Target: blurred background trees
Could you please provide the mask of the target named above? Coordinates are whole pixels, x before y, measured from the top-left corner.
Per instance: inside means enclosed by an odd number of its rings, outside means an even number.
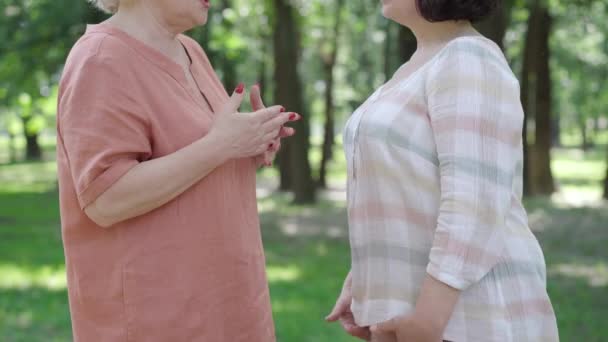
[[[348,2],[344,0],[268,0],[257,2],[242,0],[217,0],[213,5],[208,25],[190,33],[205,48],[227,89],[242,81],[250,85],[257,82],[262,85],[267,103],[279,103],[302,114],[305,119],[295,125],[299,135],[285,142],[277,163],[280,176],[280,189],[293,192],[297,203],[314,202],[316,189],[328,186],[328,167],[339,151],[342,125],[349,115],[365,98],[411,56],[417,45],[410,31],[382,18],[378,4],[366,1]],[[505,0],[504,7],[492,17],[477,25],[482,32],[502,47],[521,83],[521,98],[527,115],[525,141],[525,188],[528,195],[550,195],[558,188],[551,167],[553,148],[579,148],[586,151],[608,150],[608,89],[605,80],[608,76],[608,41],[607,0],[535,0],[531,1]],[[55,119],[55,98],[64,60],[72,45],[84,31],[86,24],[102,21],[107,16],[91,8],[85,1],[61,0],[0,0],[0,134],[3,163],[44,158],[44,145],[52,144]],[[608,179],[599,185],[608,188]]]

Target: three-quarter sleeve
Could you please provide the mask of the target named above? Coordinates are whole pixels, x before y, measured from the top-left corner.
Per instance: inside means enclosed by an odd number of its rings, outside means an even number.
[[[94,55],[89,57],[63,80],[59,98],[58,113],[58,130],[70,168],[79,203],[83,209],[95,200],[129,170],[140,162],[150,158],[151,154],[151,146],[147,119],[138,107],[132,83],[127,80],[128,66],[122,66],[119,59]]]
[[[518,85],[502,57],[473,38],[461,40],[452,44],[438,58],[429,75],[426,87],[429,112],[438,155],[441,192],[439,214],[427,271],[434,278],[454,288],[462,290],[479,281],[499,262],[504,251],[507,214],[510,207],[512,190],[520,144],[523,116],[519,99]]]

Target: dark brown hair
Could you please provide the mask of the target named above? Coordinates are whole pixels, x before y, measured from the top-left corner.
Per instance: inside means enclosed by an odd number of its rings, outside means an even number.
[[[467,20],[473,22],[479,21],[491,14],[500,4],[501,0],[416,0],[416,6],[422,17],[431,22],[437,22],[455,20]]]

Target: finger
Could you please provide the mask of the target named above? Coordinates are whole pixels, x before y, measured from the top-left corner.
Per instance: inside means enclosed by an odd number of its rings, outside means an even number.
[[[337,321],[346,310],[348,307],[346,302],[340,299],[336,302],[336,303],[334,307],[331,312],[325,319],[328,322],[333,322]],[[344,323],[342,322],[342,323],[344,327]]]
[[[259,168],[266,165],[265,159],[266,160],[265,154],[260,154],[255,157],[255,162],[257,167]]]
[[[249,114],[250,115],[256,120],[260,123],[264,124],[267,122],[280,116],[282,116],[278,114],[285,112],[285,108],[281,106],[273,106],[266,108],[255,111]]]
[[[244,96],[244,89],[245,85],[243,83],[239,83],[239,84],[234,91],[232,95],[222,109],[222,113],[224,114],[233,113],[237,112],[243,100]]]
[[[271,153],[277,150],[279,145],[278,146],[278,142],[276,140],[272,140],[268,145],[268,147],[267,151],[264,152],[269,153]]]
[[[250,92],[250,102],[253,110],[255,111],[266,108],[261,97],[261,89],[259,84],[255,84],[257,85],[252,86]]]
[[[287,113],[284,113],[268,121],[264,124],[264,129],[266,130],[270,130],[276,132],[277,129],[282,126],[286,123],[290,121],[296,121],[301,119],[301,116],[296,113],[291,112]]]
[[[352,336],[357,337],[361,339],[365,339],[371,336],[371,333],[367,327],[361,327],[355,324],[352,318],[352,317],[347,318],[341,317],[340,322],[343,328],[346,332]]]
[[[273,152],[267,152],[265,153],[264,154],[264,162],[267,167],[271,167],[274,161],[274,159],[276,154]]]
[[[270,143],[269,147],[268,152],[274,152],[278,151],[281,145],[280,139],[278,138],[274,138]]]
[[[280,139],[275,139],[274,143],[274,147],[273,147],[271,152],[278,152],[280,149],[282,145],[281,146],[281,142]]]
[[[272,150],[275,147],[276,141],[275,142],[276,137],[276,133],[272,132],[267,132],[261,137],[261,141],[266,142],[268,147],[268,151]]]
[[[391,332],[396,331],[398,327],[398,320],[396,319],[392,319],[385,322],[383,322],[373,326],[370,328],[371,332],[381,332],[379,333]]]
[[[279,132],[279,138],[284,138],[292,136],[296,133],[295,129],[291,127],[282,127]]]
[[[352,336],[365,340],[369,340],[371,337],[371,333],[369,329],[368,328],[358,327],[354,327],[346,331]]]

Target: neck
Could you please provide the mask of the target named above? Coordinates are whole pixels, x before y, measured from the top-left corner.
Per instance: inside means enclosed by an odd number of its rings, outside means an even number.
[[[148,44],[156,47],[162,50],[167,51],[175,46],[177,35],[181,33],[179,29],[170,25],[159,16],[150,6],[147,1],[132,1],[120,6],[118,11],[113,17],[108,20],[111,24],[127,32],[131,35]]]
[[[444,45],[451,40],[458,37],[479,35],[469,21],[450,21],[431,23],[421,18],[421,20],[413,25],[409,25],[416,38],[419,51],[430,50]]]

